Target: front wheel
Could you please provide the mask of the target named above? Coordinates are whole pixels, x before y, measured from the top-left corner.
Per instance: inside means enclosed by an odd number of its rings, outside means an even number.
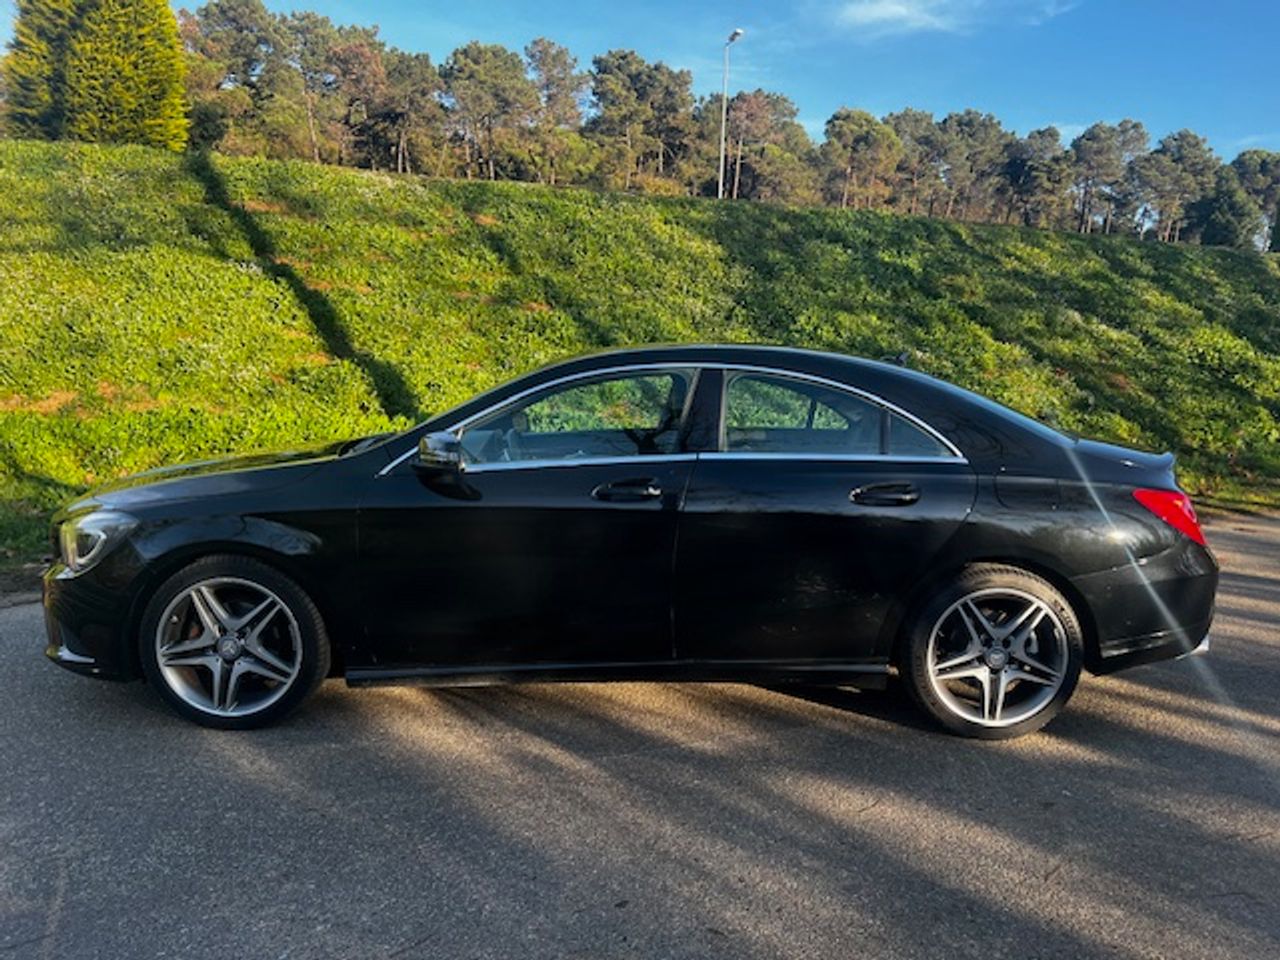
[[[937,722],[955,734],[986,739],[1010,739],[1042,728],[1062,709],[1077,685],[1083,656],[1083,637],[1078,618],[1062,594],[1043,578],[1015,567],[985,563],[968,568],[933,593],[907,628],[901,670],[915,699]]]
[[[323,623],[314,603],[297,584],[269,565],[250,558],[229,555],[204,557],[179,571],[161,585],[144,611],[139,642],[141,663],[147,679],[177,713],[201,725],[226,729],[256,728],[277,721],[308,697],[328,673],[330,653]]]

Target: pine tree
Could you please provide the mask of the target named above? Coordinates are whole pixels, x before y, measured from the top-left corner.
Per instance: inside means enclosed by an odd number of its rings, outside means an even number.
[[[86,141],[131,142],[179,150],[186,144],[187,132],[183,83],[185,64],[174,16],[166,0],[98,0],[88,6],[67,47],[65,74],[64,135]]]
[[[80,0],[18,0],[16,21],[9,54],[3,61],[7,125],[13,136],[52,139],[62,137],[63,119],[61,96],[66,53],[71,31],[83,4]]]

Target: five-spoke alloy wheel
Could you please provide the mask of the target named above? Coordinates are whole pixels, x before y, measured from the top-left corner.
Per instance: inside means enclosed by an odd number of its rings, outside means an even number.
[[[236,728],[259,726],[278,719],[304,699],[328,672],[329,650],[319,613],[304,591],[273,568],[247,557],[205,557],[176,574],[158,589],[144,614],[140,650],[144,671],[167,701],[181,714],[211,727]]]
[[[936,593],[922,608],[908,632],[902,670],[916,699],[932,716],[953,732],[990,739],[1013,737],[1038,729],[1051,719],[1071,695],[1079,676],[1083,647],[1080,625],[1067,601],[1050,583],[1027,571],[1007,566],[982,564],[970,567]]]

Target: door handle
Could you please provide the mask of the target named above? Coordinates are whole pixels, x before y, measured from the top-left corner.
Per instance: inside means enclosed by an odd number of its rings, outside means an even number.
[[[911,483],[877,483],[855,488],[849,493],[849,500],[856,504],[871,506],[906,506],[916,503],[920,498],[920,490]]]
[[[595,499],[607,502],[636,502],[657,499],[662,496],[662,490],[657,480],[653,478],[639,478],[602,483],[593,489],[591,495]]]

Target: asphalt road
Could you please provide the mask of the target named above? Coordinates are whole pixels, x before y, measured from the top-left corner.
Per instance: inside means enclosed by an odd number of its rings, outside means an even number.
[[[79,679],[44,663],[37,605],[0,610],[0,958],[169,958],[776,957],[1280,957],[1280,520],[1224,518],[1209,533],[1226,569],[1212,656],[1085,680],[1070,708],[1045,733],[1003,745],[958,741],[921,726],[901,695],[834,692],[797,695],[744,686],[572,685],[436,692],[416,689],[349,690],[335,681],[284,727],[244,735],[203,731],[172,718],[147,688]]]

